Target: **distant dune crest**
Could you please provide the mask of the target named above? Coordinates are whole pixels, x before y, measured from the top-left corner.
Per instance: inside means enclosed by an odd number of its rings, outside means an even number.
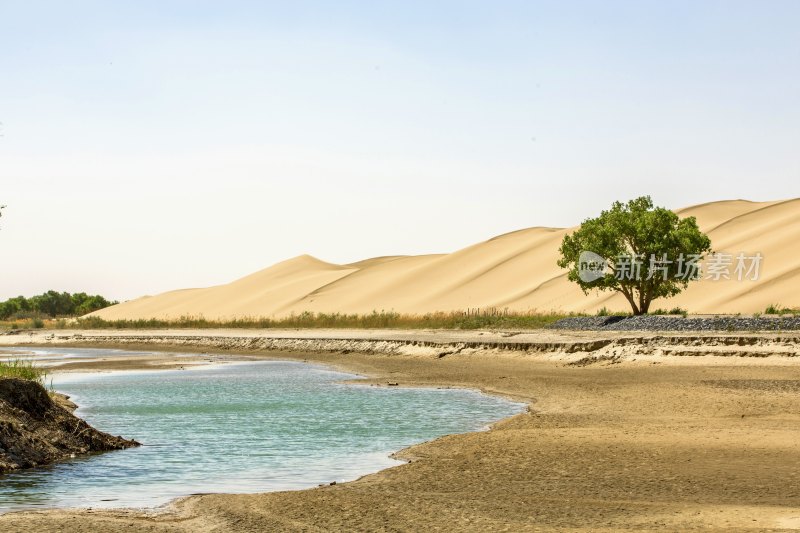
[[[505,234],[449,254],[416,256],[390,256],[373,258],[345,265],[332,264],[308,255],[287,260],[228,284],[207,288],[178,290],[130,301],[92,313],[107,320],[152,318],[175,319],[184,316],[202,316],[210,320],[252,317],[279,317],[306,311],[318,312],[367,313],[380,309],[412,314],[493,307],[521,311],[576,311],[593,312],[601,308],[628,311],[628,305],[621,296],[607,293],[584,295],[577,286],[566,281],[566,272],[556,265],[557,251],[563,236],[574,229],[534,227]],[[655,301],[654,308],[679,306],[693,313],[712,313],[761,312],[769,305],[800,306],[800,199],[771,202],[737,200],[709,203],[676,210],[682,216],[695,216],[701,228],[710,235],[714,251],[736,254],[760,252],[764,257],[759,281],[699,281],[675,298]]]

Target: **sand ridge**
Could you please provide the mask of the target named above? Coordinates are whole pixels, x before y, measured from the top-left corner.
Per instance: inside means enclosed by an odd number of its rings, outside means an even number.
[[[580,312],[593,312],[604,306],[613,310],[629,310],[622,296],[607,293],[584,295],[576,285],[567,282],[565,272],[556,265],[558,247],[564,235],[574,229],[534,227],[505,234],[448,254],[380,257],[343,265],[330,264],[307,255],[293,258],[227,284],[208,288],[186,289],[134,300],[93,313],[108,320],[148,318],[174,319],[187,316],[223,319],[254,317],[279,317],[306,311],[320,312],[365,313],[382,310],[413,314],[441,311],[460,311],[468,308]],[[693,313],[741,313],[763,312],[768,305],[800,306],[800,257],[795,246],[800,236],[800,198],[782,201],[756,202],[737,200],[710,203],[677,210],[681,216],[695,216],[701,228],[710,235],[715,252],[760,254],[764,257],[758,281],[738,281],[732,273],[730,280],[702,280],[677,297],[656,302],[657,307],[681,307]]]

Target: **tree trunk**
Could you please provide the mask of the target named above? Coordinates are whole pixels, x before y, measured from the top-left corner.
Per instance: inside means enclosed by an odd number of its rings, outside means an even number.
[[[636,304],[635,300],[632,293],[623,287],[620,292],[625,296],[632,308],[634,315],[638,315],[642,313],[641,312]]]

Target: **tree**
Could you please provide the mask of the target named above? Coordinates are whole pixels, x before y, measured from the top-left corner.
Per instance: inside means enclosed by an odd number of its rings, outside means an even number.
[[[73,294],[73,302],[75,306],[73,313],[78,316],[81,316],[100,309],[113,305],[118,302],[111,302],[99,295],[86,295],[85,293]]]
[[[560,249],[559,267],[569,269],[568,279],[578,284],[585,294],[592,290],[621,292],[636,315],[647,313],[653,299],[673,297],[687,287],[690,282],[699,278],[699,263],[707,252],[711,251],[710,239],[698,228],[695,217],[681,218],[672,211],[654,205],[649,195],[625,203],[616,202],[598,217],[585,220],[577,231],[564,237]]]
[[[41,294],[27,298],[19,296],[0,303],[0,321],[12,318],[23,318],[30,316],[38,317],[44,315],[54,318],[61,316],[79,316],[119,303],[115,301],[110,301],[99,295],[89,295],[83,292],[73,294],[51,290]]]
[[[34,310],[52,317],[68,315],[72,314],[73,310],[73,306],[71,298],[69,294],[65,292],[60,293],[52,289],[47,292],[29,299]]]

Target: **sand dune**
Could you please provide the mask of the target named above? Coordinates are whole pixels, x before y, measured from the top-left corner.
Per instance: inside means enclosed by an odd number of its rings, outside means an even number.
[[[521,311],[594,311],[604,306],[614,310],[628,310],[627,304],[621,296],[604,293],[585,295],[574,285],[567,282],[565,272],[556,265],[557,250],[564,235],[574,229],[535,227],[506,234],[449,254],[417,256],[393,256],[373,258],[345,265],[330,264],[307,255],[285,261],[225,285],[207,288],[179,290],[127,302],[93,313],[105,319],[172,318],[189,315],[215,319],[242,317],[278,317],[305,311],[361,313],[383,310],[418,314],[435,311],[447,311],[493,307]],[[800,199],[773,202],[725,201],[693,206],[676,211],[682,216],[695,216],[701,228],[709,234],[714,250],[735,254],[760,252],[764,257],[758,281],[702,280],[677,297],[656,302],[655,307],[682,307],[694,313],[712,313],[761,312],[771,303],[800,308],[800,256],[796,247],[800,237]]]

